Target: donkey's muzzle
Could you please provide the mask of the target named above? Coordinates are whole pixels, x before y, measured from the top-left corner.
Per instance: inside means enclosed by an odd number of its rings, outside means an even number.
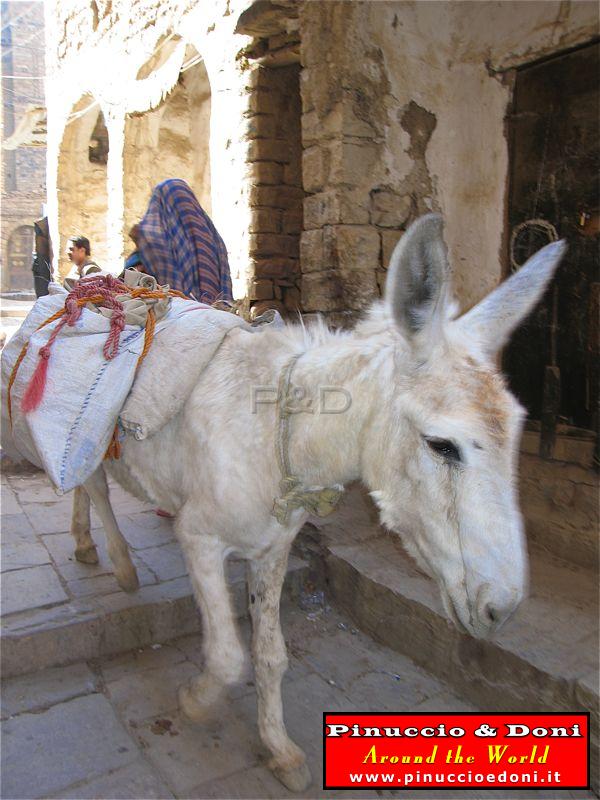
[[[487,582],[480,587],[473,609],[472,618],[473,627],[477,636],[490,636],[497,632],[510,618],[514,614],[522,599],[522,593],[515,588],[493,587]]]

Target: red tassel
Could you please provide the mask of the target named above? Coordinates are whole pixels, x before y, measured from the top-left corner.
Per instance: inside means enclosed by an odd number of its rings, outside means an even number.
[[[46,385],[48,365],[51,350],[47,347],[42,347],[39,352],[39,362],[29,382],[21,403],[21,410],[25,413],[33,411],[40,405]]]

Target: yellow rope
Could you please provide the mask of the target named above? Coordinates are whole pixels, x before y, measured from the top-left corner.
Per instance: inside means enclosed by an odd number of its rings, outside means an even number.
[[[167,292],[160,290],[153,291],[142,287],[135,287],[128,293],[133,298],[164,299],[169,296],[178,297],[192,301],[189,297],[177,290],[171,290]],[[156,324],[156,318],[153,308],[149,308],[146,323],[143,349],[137,361],[136,372],[148,353],[153,340]],[[28,350],[29,342],[26,341],[12,369],[7,390],[7,406],[10,423],[12,427],[12,411],[11,390],[17,376],[18,370]],[[118,421],[105,455],[104,459],[112,458],[120,459],[121,447],[118,436]],[[67,312],[64,307],[37,326],[36,331],[57,320]],[[79,307],[88,303],[98,304],[104,301],[104,296],[96,295],[88,298],[79,298],[76,302]]]

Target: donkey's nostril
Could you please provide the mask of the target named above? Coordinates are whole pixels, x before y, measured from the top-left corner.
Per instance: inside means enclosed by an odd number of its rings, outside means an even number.
[[[497,623],[500,619],[500,615],[496,609],[489,603],[485,605],[484,611],[485,615],[488,621],[492,623]]]

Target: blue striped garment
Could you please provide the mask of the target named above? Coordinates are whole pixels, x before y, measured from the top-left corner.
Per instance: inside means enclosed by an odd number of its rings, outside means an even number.
[[[226,248],[223,241],[210,218],[202,208],[187,183],[180,179],[168,179],[157,185],[153,191],[146,213],[139,225],[138,246],[145,270],[156,278],[159,285],[168,284],[172,288],[205,303],[211,304],[218,300],[232,300],[231,280]]]

